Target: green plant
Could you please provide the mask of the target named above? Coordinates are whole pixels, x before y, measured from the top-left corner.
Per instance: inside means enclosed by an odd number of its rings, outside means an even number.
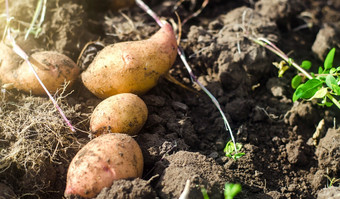
[[[324,106],[331,106],[335,104],[340,108],[338,105],[339,101],[337,100],[331,100],[331,102],[327,101],[327,99],[334,99],[334,96],[340,96],[340,66],[336,67],[333,67],[333,63],[335,52],[335,48],[333,48],[328,54],[324,62],[323,68],[320,66],[317,74],[312,74],[313,78],[309,80],[302,84],[301,83],[302,78],[299,74],[295,76],[292,80],[292,87],[296,89],[293,96],[293,101],[300,99],[305,99],[309,100],[314,99],[321,99],[319,105]],[[311,62],[306,60],[302,62],[301,67],[302,67],[308,70],[311,66]]]
[[[324,176],[328,179],[329,182],[328,187],[330,187],[337,183],[340,183],[340,178],[336,178],[334,177],[332,178],[327,175]]]
[[[233,199],[240,191],[241,193],[242,188],[240,184],[238,184],[226,183],[225,186],[224,193],[225,199]]]
[[[26,32],[25,36],[25,40],[27,39],[29,34],[32,33],[37,37],[40,32],[41,32],[42,28],[41,29],[42,24],[44,21],[45,17],[47,0],[39,0],[37,3],[36,9],[33,16],[32,20],[28,29]],[[39,22],[37,22],[39,15],[40,17],[40,18]]]
[[[233,199],[240,191],[241,193],[242,188],[240,184],[226,183],[225,184],[224,193],[225,199]],[[209,197],[207,193],[207,191],[203,186],[201,189],[202,194],[204,199],[209,199]]]
[[[254,42],[264,47],[277,55],[283,59],[279,64],[275,63],[274,65],[279,68],[279,78],[283,75],[284,71],[287,70],[287,64],[296,68],[300,73],[293,78],[291,83],[293,88],[296,88],[292,98],[294,102],[295,101],[301,99],[309,100],[316,99],[321,99],[319,105],[324,106],[332,106],[334,103],[340,110],[340,100],[336,99],[340,97],[340,66],[336,67],[333,67],[333,63],[335,52],[335,48],[332,49],[328,54],[324,62],[324,66],[320,67],[317,74],[308,72],[305,70],[309,70],[311,66],[311,62],[307,60],[303,61],[301,65],[298,65],[293,59],[289,57],[270,41],[264,38],[257,38],[252,36],[245,32],[244,36]],[[306,78],[309,79],[304,83],[300,83]]]
[[[224,149],[225,155],[230,158],[234,158],[232,159],[236,160],[240,158],[246,154],[242,152],[237,152],[240,151],[242,147],[243,147],[241,143],[236,143],[236,145],[234,145],[234,144],[230,139],[226,145]],[[236,151],[235,152],[235,147],[238,150]]]
[[[203,187],[201,187],[201,192],[203,196],[204,199],[210,199],[206,189]]]

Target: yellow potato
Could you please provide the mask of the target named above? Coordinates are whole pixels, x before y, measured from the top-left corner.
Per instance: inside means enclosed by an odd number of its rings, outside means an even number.
[[[102,101],[95,109],[92,114],[90,122],[90,130],[97,135],[104,133],[109,131],[115,133],[123,133],[131,135],[136,135],[144,125],[147,119],[148,114],[148,110],[146,105],[143,100],[134,94],[128,93],[122,93],[110,97]]]
[[[177,45],[175,35],[170,24],[166,23],[160,30],[147,40],[126,42],[110,45],[101,50],[87,69],[81,76],[84,84],[92,93],[101,98],[106,98],[119,93],[126,93],[143,94],[156,85],[160,76],[166,74],[173,64],[177,55]]]
[[[51,93],[55,93],[65,82],[70,82],[69,86],[71,86],[80,73],[80,69],[78,67],[71,59],[64,55],[57,52],[49,51],[43,51],[41,52],[36,52],[31,56],[30,60],[34,68],[42,82]],[[20,58],[14,53],[12,49],[7,46],[3,43],[0,43],[0,80],[2,84],[12,84],[14,88],[34,94],[39,95],[45,95],[45,92],[34,75],[33,71],[31,69],[26,62],[19,64]]]
[[[143,156],[140,147],[134,139],[128,135],[124,134],[104,134],[94,139],[84,146],[76,155],[70,163],[67,175],[67,182],[65,192],[65,196],[74,195],[78,195],[87,198],[95,197],[104,187],[111,187],[113,180],[142,177],[143,169]]]

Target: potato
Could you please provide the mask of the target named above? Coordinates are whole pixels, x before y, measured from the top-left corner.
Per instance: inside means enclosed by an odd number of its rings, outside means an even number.
[[[57,52],[49,51],[43,51],[41,52],[37,52],[32,55],[30,60],[33,66],[39,77],[46,87],[51,93],[55,93],[64,83],[70,81],[70,87],[80,73],[80,69],[78,67],[71,59],[64,55]],[[19,64],[20,57],[14,53],[12,49],[7,46],[3,43],[0,43],[0,79],[2,84],[13,84],[14,88],[28,92],[38,95],[45,95],[45,92],[34,75],[33,71],[31,69],[26,62]]]
[[[110,131],[114,133],[123,133],[131,135],[136,135],[144,125],[147,119],[148,114],[148,110],[146,105],[143,100],[138,97],[137,95],[129,93],[122,93],[110,97],[104,100],[96,107],[91,116],[90,125],[90,130],[97,135]]]
[[[143,94],[156,85],[160,76],[166,74],[173,64],[177,55],[177,45],[175,35],[170,24],[166,23],[160,30],[147,40],[124,42],[114,44],[106,47],[98,53],[94,60],[87,69],[81,76],[84,84],[92,93],[101,98],[106,98],[119,93],[133,93],[138,95]]]
[[[111,187],[113,180],[141,177],[143,172],[143,156],[140,148],[136,141],[133,138],[126,134],[104,134],[94,139],[84,146],[76,155],[70,163],[67,175],[67,182],[65,192],[65,196],[74,195],[78,195],[87,198],[95,197],[104,187]]]
[[[18,68],[20,64],[21,59],[12,49],[2,42],[0,42],[0,80],[2,84],[11,84],[15,82],[15,76],[17,76],[16,71]]]

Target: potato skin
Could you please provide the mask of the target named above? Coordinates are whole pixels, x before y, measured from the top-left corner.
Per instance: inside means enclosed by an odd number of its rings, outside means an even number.
[[[120,93],[133,93],[138,95],[143,94],[149,90],[157,84],[159,77],[167,73],[175,61],[177,54],[177,45],[175,36],[172,28],[170,24],[166,23],[160,30],[147,40],[117,43],[106,47],[101,51],[97,55],[86,71],[83,72],[81,76],[84,84],[93,94],[100,98],[105,98]]]
[[[16,72],[17,68],[18,69],[21,59],[11,48],[2,42],[0,42],[0,80],[2,84],[6,84],[13,83],[16,81],[16,76],[18,75]]]
[[[38,66],[32,62],[33,66],[39,77],[47,88],[51,93],[55,93],[63,85],[65,81],[70,81],[69,87],[71,86],[75,79],[79,76],[80,70],[76,64],[72,60],[66,56],[57,52],[49,51],[35,52],[31,57],[32,57],[42,64]],[[38,95],[44,95],[46,94],[42,87],[39,83],[31,69],[26,62],[18,63],[23,60],[9,47],[3,43],[0,43],[0,79],[2,84],[13,84],[13,88],[27,92]]]
[[[131,93],[122,93],[110,97],[106,99],[99,103],[93,112],[91,116],[90,125],[90,129],[94,134],[99,135],[106,132],[119,133],[123,133],[131,135],[136,135],[140,130],[146,122],[148,114],[148,110],[146,105],[143,100],[136,95]]]
[[[114,180],[132,178],[142,177],[143,169],[143,156],[140,148],[136,141],[131,136],[124,134],[104,134],[94,139],[84,146],[76,155],[70,163],[67,175],[67,182],[65,192],[65,196],[72,195],[78,195],[87,198],[95,197],[103,188],[111,186]]]
[[[79,76],[80,70],[78,66],[71,59],[64,55],[60,53],[52,51],[44,51],[38,52],[30,55],[44,66],[33,65],[35,70],[39,77],[46,87],[51,93],[55,93],[59,89],[60,89],[65,82],[70,82],[69,87],[71,87],[76,78]],[[14,84],[17,89],[32,93],[38,95],[45,95],[45,92],[34,75],[27,63],[28,62],[23,62],[20,66],[17,72],[23,74],[18,76],[18,81]]]

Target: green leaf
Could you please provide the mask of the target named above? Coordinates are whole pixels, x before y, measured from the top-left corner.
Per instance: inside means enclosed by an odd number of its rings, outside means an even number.
[[[318,69],[318,74],[323,74],[323,68],[320,66]]]
[[[233,199],[240,191],[241,193],[242,188],[240,184],[225,183],[227,184],[225,184],[224,193],[225,199]]]
[[[312,64],[310,61],[306,60],[304,60],[301,65],[301,67],[307,70],[309,70],[311,68]]]
[[[243,145],[240,143],[236,143],[236,148],[238,151],[242,149]]]
[[[334,68],[331,68],[329,72],[331,73],[329,74],[334,74],[338,71]]]
[[[201,188],[201,192],[202,194],[204,199],[209,199],[209,196],[206,189],[203,187]]]
[[[229,155],[234,151],[234,147],[233,142],[229,141],[226,145],[224,149],[224,152],[227,154],[225,155]]]
[[[331,88],[333,91],[332,84],[337,84],[337,82],[333,75],[330,74],[326,76],[325,82],[329,88]]]
[[[316,98],[320,99],[318,98],[324,98],[328,92],[328,89],[325,87],[322,88],[315,93],[313,97],[310,98],[310,100]]]
[[[328,107],[330,107],[334,104],[331,102],[326,102],[324,104]]]
[[[335,53],[335,48],[332,48],[327,55],[325,60],[324,63],[324,67],[325,69],[329,69],[332,68],[333,64],[334,57]]]
[[[297,75],[295,75],[292,80],[291,83],[292,88],[295,89],[300,85],[302,78],[301,76]]]
[[[295,92],[294,93],[293,98],[293,102],[301,98],[304,99],[308,99],[314,96],[315,93],[319,90],[323,83],[323,82],[317,79],[310,79],[304,84],[299,85]]]
[[[242,152],[243,153],[238,153],[232,156],[234,157],[231,157],[235,160],[237,160],[246,154]]]
[[[340,96],[340,86],[339,86],[336,84],[332,84],[332,89],[335,93],[336,95]]]

